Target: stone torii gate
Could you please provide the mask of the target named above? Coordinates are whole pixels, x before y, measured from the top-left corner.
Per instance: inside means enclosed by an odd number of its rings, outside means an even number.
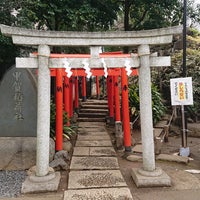
[[[170,178],[159,168],[156,168],[155,163],[152,116],[151,93],[151,83],[150,66],[170,66],[170,57],[158,57],[150,54],[150,45],[157,45],[168,44],[172,42],[173,34],[179,34],[183,31],[181,26],[143,31],[123,32],[65,32],[45,31],[31,30],[13,27],[9,27],[4,25],[0,25],[2,34],[12,37],[13,43],[19,45],[38,46],[38,57],[22,58],[16,58],[16,67],[21,68],[38,68],[38,105],[37,110],[38,114],[37,119],[37,150],[36,173],[29,177],[29,183],[34,182],[33,186],[38,184],[44,188],[48,189],[49,184],[52,179],[58,179],[59,175],[49,171],[49,142],[50,110],[50,72],[49,68],[62,68],[64,61],[62,58],[50,59],[50,46],[86,46],[90,47],[91,54],[90,58],[81,59],[77,58],[68,58],[67,61],[73,68],[83,68],[83,62],[88,64],[89,68],[102,68],[105,63],[109,68],[124,67],[125,65],[125,61],[132,67],[139,68],[139,85],[140,103],[141,129],[143,149],[143,167],[139,169],[132,169],[132,176],[135,182],[138,187],[145,186],[162,186],[171,184]],[[99,46],[138,46],[138,56],[132,56],[128,58],[104,58],[103,64],[99,54]],[[34,191],[38,191],[36,187]]]

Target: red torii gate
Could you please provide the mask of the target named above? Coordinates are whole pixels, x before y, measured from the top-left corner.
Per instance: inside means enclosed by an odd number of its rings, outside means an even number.
[[[86,75],[85,69],[79,68],[71,68],[72,76],[68,78],[64,68],[59,68],[55,69],[51,69],[51,76],[56,76],[56,151],[62,150],[63,140],[63,98],[64,100],[64,109],[68,114],[69,120],[73,115],[73,105],[75,105],[75,109],[78,109],[79,103],[78,78],[76,77],[82,76],[82,91],[83,101],[87,100],[86,99]],[[121,76],[122,100],[122,117],[124,132],[124,145],[126,150],[130,152],[131,142],[130,126],[129,115],[128,92],[128,84],[126,71],[124,67],[120,68],[108,68],[107,71],[108,74],[107,79],[107,90],[109,113],[110,121],[114,122],[114,118],[116,122],[120,122],[121,120],[120,103],[118,81],[118,77]],[[51,54],[49,58],[90,58],[90,54]],[[92,68],[90,69],[92,76],[96,76],[96,80],[97,96],[99,95],[99,86],[98,77],[106,75],[103,68]],[[129,54],[124,54],[120,51],[118,52],[108,52],[100,54],[100,58],[116,57],[119,58],[129,58],[132,56]],[[137,69],[132,69],[131,76],[138,75]],[[73,92],[74,84],[75,86],[75,101],[74,103]],[[70,126],[70,119],[67,125]],[[75,77],[75,84],[74,83],[73,77]],[[62,80],[64,76],[64,81]]]

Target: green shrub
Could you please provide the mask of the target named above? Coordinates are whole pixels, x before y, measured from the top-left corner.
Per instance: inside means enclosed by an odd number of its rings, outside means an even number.
[[[187,48],[187,77],[192,77],[193,92],[193,96],[194,104],[189,106],[186,106],[186,110],[188,111],[188,115],[187,116],[197,122],[200,118],[200,66],[200,57],[199,50],[195,50]],[[172,66],[163,68],[160,70],[159,74],[153,73],[154,75],[152,78],[156,84],[157,83],[159,86],[161,85],[160,90],[163,91],[163,96],[170,106],[171,106],[170,84],[170,79],[174,78],[178,78],[182,77],[182,52],[180,51],[181,52],[176,52],[172,57]],[[158,83],[162,83],[162,84],[158,84]]]
[[[56,137],[56,131],[55,133],[56,125],[56,106],[51,99],[50,110],[50,137],[54,139],[55,141]],[[66,139],[70,140],[70,138],[75,132],[72,126],[70,126],[70,127],[66,125],[69,119],[67,116],[67,114],[64,110],[63,113],[63,137],[68,138]]]
[[[165,113],[166,111],[166,109],[162,101],[161,95],[157,88],[153,83],[151,87],[152,97],[152,104],[153,122],[154,124],[160,120]],[[132,84],[134,85],[129,86],[129,100],[130,116],[132,121],[138,118],[140,110],[139,99],[139,88],[138,83]]]

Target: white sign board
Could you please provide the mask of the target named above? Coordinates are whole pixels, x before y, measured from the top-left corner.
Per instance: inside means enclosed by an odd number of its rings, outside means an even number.
[[[186,77],[188,78],[180,78],[170,79],[171,97],[171,104],[174,105],[192,105],[193,103],[193,97],[192,82],[192,78],[190,77]]]

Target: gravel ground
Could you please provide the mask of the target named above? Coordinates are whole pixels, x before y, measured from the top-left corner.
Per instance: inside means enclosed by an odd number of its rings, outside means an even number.
[[[21,190],[22,183],[25,179],[26,175],[26,172],[24,171],[0,171],[0,198],[3,197],[15,197],[19,195]]]

